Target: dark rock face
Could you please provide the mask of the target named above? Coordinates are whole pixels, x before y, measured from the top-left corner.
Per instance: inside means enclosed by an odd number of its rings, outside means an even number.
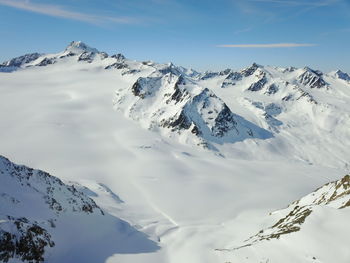
[[[133,69],[125,68],[128,70],[122,71],[121,75],[130,75],[135,74],[140,72],[141,71],[137,69]]]
[[[229,131],[233,129],[235,129],[235,127],[237,124],[232,113],[225,103],[224,106],[222,110],[217,116],[215,119],[215,124],[213,128],[212,127],[212,132],[214,136],[222,137]]]
[[[228,75],[232,73],[236,73],[237,72],[232,72],[232,70],[228,68],[224,70],[219,72],[219,75],[222,76]],[[230,77],[229,75],[228,77]]]
[[[149,128],[152,129],[156,127],[166,128],[173,132],[180,134],[184,133],[190,135],[190,133],[198,137],[195,141],[199,146],[198,141],[208,145],[212,143],[224,143],[240,141],[253,137],[260,138],[269,138],[272,136],[270,132],[261,128],[239,116],[233,113],[225,103],[210,90],[199,86],[190,78],[179,76],[169,73],[160,77],[157,72],[153,75],[148,77],[141,77],[134,83],[129,91],[135,96],[141,99],[133,100],[132,105],[124,105],[125,98],[128,94],[123,95],[118,92],[116,103],[122,106],[118,109],[126,110],[131,118],[138,120],[142,118],[149,123]],[[239,73],[230,75],[233,78],[240,78]],[[141,115],[134,111],[135,107],[143,113]]]
[[[278,92],[278,86],[276,84],[272,84],[270,85],[269,85],[265,93],[265,94],[270,95],[272,95]]]
[[[206,72],[199,78],[202,80],[204,80],[216,77],[217,76],[219,76],[219,73],[215,72]]]
[[[267,80],[265,76],[264,76],[256,82],[252,83],[248,89],[250,91],[259,91],[264,88],[264,87],[267,82]]]
[[[43,171],[37,170],[21,165],[17,165],[0,155],[0,258],[0,262],[8,262],[15,258],[16,261],[32,263],[47,262],[46,251],[55,245],[54,241],[51,235],[52,229],[56,227],[56,222],[68,214],[73,214],[81,216],[105,216],[102,211],[91,198],[76,189],[75,186],[71,186],[64,183],[59,179]]]
[[[142,93],[142,86],[140,82],[140,79],[138,79],[133,85],[131,89],[133,94],[136,96],[140,97],[142,99],[146,96],[144,95],[146,94]]]
[[[171,101],[175,101],[175,103],[180,102],[184,94],[182,92],[176,84],[174,87],[175,91],[171,96],[169,100],[167,100],[167,103],[170,103]]]
[[[81,53],[78,59],[78,61],[84,61],[90,63],[92,63],[94,59],[98,54],[102,60],[108,57],[108,54],[104,52],[99,52],[87,51],[83,51],[85,52]]]
[[[335,74],[338,78],[346,81],[350,81],[350,76],[346,73],[343,72],[339,70],[338,69],[335,73]]]
[[[328,183],[312,192],[312,193],[294,202],[287,207],[284,212],[285,216],[278,220],[275,224],[268,228],[260,231],[255,235],[245,241],[250,242],[244,246],[249,246],[260,241],[280,238],[282,235],[286,235],[295,232],[300,231],[307,218],[312,214],[314,207],[330,206],[334,209],[343,209],[350,206],[350,175],[345,175],[344,177],[336,181]]]
[[[201,131],[199,129],[195,124],[194,126],[191,130],[191,133],[195,135],[200,136],[201,135]]]
[[[173,131],[178,130],[186,130],[190,128],[192,123],[191,120],[187,117],[185,112],[183,111],[181,111],[181,113],[167,120],[164,120],[161,124],[162,127],[168,128],[172,128]],[[197,129],[197,134],[198,132],[198,127]]]
[[[233,114],[226,104],[221,101],[222,105],[222,108],[214,111],[209,110],[208,112],[207,108],[213,103],[212,100],[220,100],[207,89],[204,89],[203,92],[192,98],[192,100],[188,101],[181,112],[181,114],[177,115],[175,119],[165,122],[165,126],[171,127],[178,130],[186,130],[193,126],[191,132],[196,135],[202,136],[205,129],[207,130],[211,136],[221,138],[219,137],[223,137],[232,130],[236,130],[237,123],[235,119]],[[207,112],[208,117],[203,116],[204,112]],[[212,120],[214,120],[211,125],[208,123]],[[178,96],[182,98],[184,96]]]
[[[59,57],[59,58],[63,58],[75,56],[75,55],[77,55],[72,52],[68,52],[68,53]]]
[[[232,75],[237,74],[237,72],[234,72],[230,69],[226,69],[218,72],[207,71],[201,74],[199,77],[200,80],[204,80],[220,76],[226,76],[225,80],[226,79],[231,79]]]
[[[306,68],[304,73],[302,74],[298,77],[298,81],[302,84],[310,87],[311,88],[322,88],[327,86],[327,83],[323,80],[321,72],[312,70],[308,68]]]
[[[105,69],[114,69],[112,68],[119,69],[123,69],[128,68],[127,64],[126,64],[122,62],[118,62],[114,63],[105,67]]]
[[[276,239],[280,238],[280,236],[288,234],[299,231],[301,227],[301,226],[305,221],[308,216],[312,213],[312,209],[311,209],[307,207],[302,207],[296,206],[288,215],[281,219],[272,226],[271,225],[270,230],[276,230],[271,233],[266,233],[263,230],[254,236],[249,239],[254,239],[253,243],[259,241],[265,240]]]
[[[288,95],[282,98],[282,101],[291,101],[293,99],[293,95],[292,94],[288,94]]]
[[[296,86],[292,89],[296,90],[296,93],[294,94],[289,94],[281,99],[283,100],[281,101],[292,101],[305,99],[309,102],[313,104],[318,104],[318,103],[312,95],[308,92]]]
[[[293,67],[289,67],[287,68],[282,72],[284,73],[289,72],[293,72],[298,68]]]
[[[108,54],[105,52],[99,52],[99,56],[100,54],[101,59],[105,59],[108,58]]]
[[[36,65],[39,66],[45,66],[53,64],[56,62],[54,58],[44,58],[41,62]]]
[[[166,102],[168,104],[172,102],[176,103],[175,104],[180,102],[183,101],[188,93],[185,91],[180,89],[179,86],[180,85],[184,85],[185,83],[185,79],[180,75],[175,83],[173,88],[174,90],[170,97]]]
[[[219,76],[228,76],[225,78],[230,79],[231,79],[233,75],[240,73],[234,72],[230,69],[225,69],[225,70],[218,72],[214,72],[208,71],[203,73],[199,78],[199,79],[204,80],[212,78]],[[232,75],[230,75],[231,73]]]
[[[244,77],[248,77],[254,74],[256,70],[260,67],[258,64],[254,63],[253,62],[252,66],[249,67],[241,71],[241,73]]]
[[[137,80],[133,85],[131,88],[132,94],[139,97],[142,99],[143,99],[147,96],[148,96],[154,93],[158,89],[161,84],[161,77],[141,77],[137,79]],[[172,76],[170,73],[169,76]]]
[[[29,63],[37,59],[42,55],[38,53],[30,53],[32,54],[28,54],[18,57],[14,58],[1,64],[0,63],[0,68],[5,67],[20,67],[25,64],[28,63]]]
[[[1,64],[0,65],[0,72],[10,72],[15,71],[19,68],[23,67],[24,65],[29,63],[39,58],[43,54],[35,53],[31,53],[33,54],[28,54],[18,57],[12,59]]]
[[[235,81],[236,82],[242,79],[242,75],[240,73],[236,72],[230,72],[224,80],[221,86],[221,88],[225,88],[229,86],[235,85]]]
[[[93,200],[77,190],[74,186],[64,184],[60,179],[40,170],[35,170],[28,167],[14,164],[4,157],[0,156],[0,161],[2,164],[1,174],[7,174],[17,181],[20,186],[33,189],[37,192],[40,192],[46,204],[48,204],[49,208],[57,214],[68,210],[68,209],[74,212],[80,212],[93,213],[95,209],[102,211]],[[68,203],[70,207],[65,207],[63,203]]]
[[[6,222],[1,223],[6,224],[6,228],[11,229],[11,233],[0,228],[0,262],[8,262],[11,258],[16,258],[24,262],[36,262],[34,263],[44,262],[44,257],[45,249],[49,247],[53,247],[55,245],[51,238],[51,236],[48,231],[41,227],[35,222],[31,222],[25,218],[16,218],[8,216]]]
[[[278,132],[279,131],[275,128],[278,126],[282,125],[283,123],[277,119],[275,117],[279,115],[282,111],[282,107],[277,104],[273,103],[267,104],[269,105],[264,106],[264,104],[260,102],[252,102],[252,106],[253,105],[264,112],[263,115],[266,122],[269,125],[270,129],[274,130],[274,131]]]
[[[113,58],[117,60],[118,61],[114,63],[105,67],[105,69],[114,69],[112,68],[119,69],[127,69],[128,67],[128,66],[125,62],[125,57],[121,54],[115,54],[117,55],[112,55],[111,58]]]
[[[124,55],[119,53],[114,55],[113,55],[110,57],[117,59],[118,62],[124,61],[126,59]]]
[[[227,75],[227,79],[235,80],[237,81],[242,79],[242,75],[240,73],[236,72],[230,72],[228,76]]]
[[[96,54],[92,52],[88,52],[86,51],[84,52],[79,56],[78,61],[84,61],[90,63],[92,62]]]
[[[301,89],[298,89],[298,90],[300,94],[300,96],[296,99],[299,100],[301,99],[304,98],[309,102],[313,104],[318,104],[318,103],[311,94]]]
[[[158,69],[159,72],[165,75],[170,73],[174,75],[179,76],[183,74],[183,72],[181,70],[171,63],[171,64],[161,69]]]

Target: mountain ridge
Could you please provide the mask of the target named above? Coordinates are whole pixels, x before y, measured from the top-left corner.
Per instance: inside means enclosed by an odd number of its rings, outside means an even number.
[[[249,66],[239,71],[229,68],[223,70],[215,71],[210,70],[201,72],[192,68],[188,69],[184,67],[175,65],[171,62],[164,64],[171,68],[175,68],[180,72],[184,72],[189,71],[188,75],[191,77],[197,77],[204,78],[209,75],[228,75],[231,73],[237,73],[239,72],[245,76],[249,76],[254,73],[255,70],[259,68],[264,68],[264,66],[255,62],[254,62]],[[64,50],[63,52],[58,52],[64,54],[63,57],[67,56],[80,54],[85,52],[90,53],[100,53],[105,54],[109,56],[106,52],[102,52],[95,48],[91,47],[82,41],[71,41]],[[0,65],[0,69],[5,70],[3,69],[11,65],[18,67],[31,62],[41,56],[45,56],[50,54],[39,53],[35,52],[33,53],[29,53],[7,60],[3,61]],[[349,76],[348,73],[344,72],[339,69],[328,72],[327,74],[333,73],[342,79],[349,80]],[[325,74],[319,70],[315,70],[305,65],[304,69],[319,75]],[[287,71],[293,71],[299,68],[295,67],[291,66],[287,68],[279,67],[275,67],[281,69]],[[123,57],[125,60],[125,56],[119,53],[115,55],[111,55],[112,58],[118,55]],[[14,62],[17,61],[17,63]]]
[[[26,166],[15,164],[5,157],[0,156],[0,262],[58,262],[49,260],[52,256],[56,260],[64,259],[72,261],[75,257],[81,258],[79,248],[81,244],[77,244],[75,239],[70,240],[72,234],[86,238],[85,242],[81,240],[89,248],[97,247],[101,251],[84,252],[90,257],[99,260],[113,251],[134,251],[147,252],[151,250],[157,250],[157,245],[143,234],[139,232],[126,222],[103,211],[92,198],[79,189],[83,189],[93,197],[98,196],[98,194],[77,183],[71,185],[43,171],[30,168]],[[127,243],[131,241],[140,246],[133,248],[121,244],[121,242]],[[110,189],[108,194],[118,202],[117,197]],[[102,232],[105,236],[101,237]]]
[[[349,148],[346,142],[350,140],[350,84],[340,72],[324,73],[308,68],[280,68],[255,64],[239,71],[231,70],[210,74],[188,70],[170,63],[162,64],[151,61],[132,61],[120,54],[110,56],[87,48],[80,43],[74,43],[72,47],[80,50],[43,55],[11,72],[0,72],[0,98],[2,126],[0,140],[2,154],[60,176],[64,185],[48,185],[38,177],[37,184],[22,178],[23,186],[11,177],[0,174],[0,206],[6,208],[0,223],[0,229],[24,240],[34,233],[36,243],[46,242],[44,257],[52,263],[69,262],[159,262],[172,263],[176,261],[197,263],[210,262],[295,262],[348,263],[348,232],[345,227],[349,218],[349,206],[339,209],[323,204],[302,203],[294,204],[285,211],[279,209],[308,194],[318,187],[349,173]],[[63,191],[73,186],[87,198],[91,198],[104,213],[93,207],[94,214],[82,211],[83,203],[79,197],[76,203],[69,203],[70,191]],[[252,241],[243,242],[261,231],[259,239],[275,233],[276,238],[265,239],[240,249],[233,249]],[[326,198],[333,196],[334,188],[321,188]],[[298,231],[282,234],[278,230],[296,230],[298,226]],[[283,218],[283,222],[269,229]],[[14,187],[6,187],[8,181]],[[14,262],[20,262],[20,254]],[[7,226],[17,232],[10,232]]]
[[[282,68],[260,65],[256,63],[240,71],[229,69],[217,72],[198,72],[171,64],[160,64],[150,61],[139,62],[127,59],[121,53],[110,56],[79,41],[72,41],[63,52],[39,56],[38,53],[0,64],[0,70],[10,72],[18,69],[22,70],[65,65],[69,67],[82,67],[86,70],[95,69],[99,71],[109,71],[129,83],[128,88],[115,86],[114,108],[122,112],[124,116],[138,122],[143,127],[160,133],[166,137],[174,138],[184,144],[195,145],[223,153],[220,145],[235,144],[251,141],[259,142],[264,141],[266,145],[273,143],[290,145],[285,149],[286,155],[296,156],[308,163],[321,162],[321,155],[316,148],[306,153],[299,150],[315,136],[320,143],[325,137],[329,141],[334,139],[334,132],[340,139],[335,139],[336,147],[345,154],[346,150],[341,142],[350,136],[346,129],[346,123],[350,124],[350,113],[343,101],[350,98],[348,74],[338,71],[326,74],[308,67],[300,68]],[[332,155],[321,149],[333,162],[340,162],[345,167],[348,162],[337,153]],[[206,103],[212,106],[214,110],[203,110]],[[296,144],[291,138],[298,138],[301,144]],[[214,116],[209,116],[208,112],[213,112]],[[199,90],[203,91],[199,97]],[[335,123],[344,123],[336,126]],[[175,82],[178,77],[179,83]],[[333,118],[334,114],[339,117]]]

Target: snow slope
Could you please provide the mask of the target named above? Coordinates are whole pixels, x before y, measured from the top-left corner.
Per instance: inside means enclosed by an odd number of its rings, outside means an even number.
[[[285,69],[254,64],[240,72],[222,72],[213,77],[207,78],[208,72],[199,78],[198,84],[210,88],[220,97],[224,99],[225,103],[243,117],[261,127],[271,131],[274,135],[274,139],[260,142],[259,150],[263,155],[266,150],[272,155],[276,154],[293,159],[297,158],[307,163],[349,168],[347,146],[343,143],[349,140],[350,133],[348,128],[350,124],[350,119],[348,102],[350,97],[350,86],[348,81],[344,80],[345,73],[334,73],[324,74],[306,67],[302,69],[290,68]],[[251,148],[241,147],[246,152],[250,152]],[[255,148],[252,154],[256,155]]]
[[[3,67],[0,76],[0,112],[1,116],[0,143],[1,154],[16,162],[48,171],[66,181],[77,182],[82,185],[79,189],[92,198],[100,208],[113,218],[120,218],[156,242],[160,249],[150,249],[143,252],[114,248],[101,251],[107,255],[98,262],[205,262],[233,262],[245,260],[246,255],[216,250],[241,246],[243,241],[273,224],[268,213],[283,207],[327,182],[338,179],[348,172],[349,152],[346,142],[349,138],[349,83],[342,74],[333,73],[325,74],[309,69],[284,69],[254,65],[238,73],[228,69],[222,72],[200,73],[170,64],[131,61],[120,54],[110,56],[79,42],[72,42],[62,53],[41,55],[35,60]],[[281,250],[280,254],[297,253],[298,258],[284,258],[283,262],[309,262],[309,258],[299,251],[274,241],[269,249],[248,250],[248,255],[256,253],[251,262],[274,256],[264,252]],[[86,261],[85,254],[79,253],[72,259],[62,258],[63,253],[52,256],[50,262],[71,262]],[[162,120],[177,119],[182,111],[186,117],[185,128],[180,125],[164,126]],[[333,234],[332,241],[341,249],[345,247],[341,235]],[[109,238],[117,238],[108,230],[109,224],[104,225],[100,238],[107,233]],[[316,249],[315,257],[327,253]],[[339,257],[339,263],[349,258],[345,255]],[[80,251],[91,246],[81,243]],[[198,132],[191,132],[196,124]],[[327,212],[324,218],[334,216]],[[141,83],[141,90],[134,83]],[[339,229],[331,228],[336,234]],[[314,247],[322,247],[317,242]],[[254,135],[248,134],[250,128]]]
[[[348,249],[350,244],[349,237],[350,231],[346,226],[348,222],[350,214],[350,175],[346,175],[341,179],[326,184],[315,191],[300,199],[294,202],[285,209],[274,211],[270,215],[275,221],[273,225],[260,231],[255,235],[246,240],[242,246],[222,251],[236,253],[236,257],[247,262],[279,262],[284,261],[286,257],[295,262],[348,262],[350,258],[350,253]]]
[[[214,148],[208,143],[212,142],[220,144],[227,142],[231,143],[251,138],[258,138],[265,139],[273,136],[272,134],[245,120],[241,117],[232,113],[225,103],[207,88],[205,89],[186,79],[181,74],[177,75],[170,73],[163,74],[157,71],[145,78],[139,77],[129,90],[122,88],[117,91],[115,100],[116,108],[124,111],[126,115],[140,122],[147,128],[151,130],[160,130],[162,134],[170,133],[169,137],[175,132],[180,134],[180,140],[189,144],[189,137],[194,137],[197,141],[197,145],[204,145],[209,148]]]
[[[93,200],[74,186],[67,185],[57,178],[39,170],[34,170],[25,166],[16,165],[0,155],[0,202],[1,206],[0,217],[0,262],[76,262],[82,260],[92,262],[104,261],[113,253],[143,253],[156,251],[158,247],[155,242],[148,239],[146,235],[134,229],[127,223],[102,211]],[[95,196],[99,195],[90,190],[89,194]]]

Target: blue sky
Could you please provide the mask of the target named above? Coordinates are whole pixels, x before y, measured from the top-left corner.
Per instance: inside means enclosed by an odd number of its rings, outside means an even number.
[[[31,52],[59,52],[72,40],[80,40],[109,54],[122,53],[129,58],[139,60],[153,60],[159,62],[173,62],[177,64],[202,70],[210,69],[214,70],[223,69],[228,67],[236,69],[245,67],[254,62],[265,65],[308,67],[328,71],[336,68],[350,73],[350,0],[200,0],[69,0],[0,0],[0,61]]]

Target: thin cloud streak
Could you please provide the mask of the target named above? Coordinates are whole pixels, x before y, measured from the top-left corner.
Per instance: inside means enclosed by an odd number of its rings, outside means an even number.
[[[132,24],[137,22],[137,19],[129,17],[124,17],[102,16],[89,14],[78,12],[68,10],[61,6],[45,4],[34,4],[29,1],[5,0],[0,0],[0,5],[6,6],[23,10],[35,13],[37,13],[49,16],[67,19],[79,21],[97,25],[100,25],[108,22],[122,24]]]
[[[314,1],[309,1],[311,0],[306,1],[302,0],[303,1],[297,1],[279,0],[248,0],[249,2],[264,3],[272,3],[284,5],[304,6],[317,7],[328,6],[336,3],[340,1],[338,0],[332,0]]]
[[[251,31],[253,28],[252,27],[248,27],[246,28],[245,28],[238,30],[235,31],[234,34],[239,34]]]
[[[304,43],[306,44],[298,43],[276,43],[274,44],[233,44],[223,45],[219,45],[216,47],[225,48],[284,48],[303,47],[307,47],[316,46],[316,44],[310,44]]]

